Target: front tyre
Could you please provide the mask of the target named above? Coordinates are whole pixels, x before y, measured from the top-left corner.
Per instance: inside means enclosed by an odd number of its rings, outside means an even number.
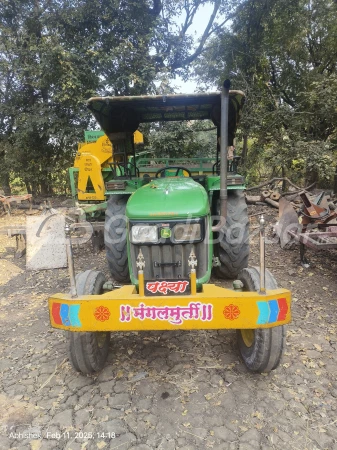
[[[242,190],[228,190],[226,223],[219,233],[218,238],[219,242],[214,247],[215,256],[219,257],[220,266],[215,268],[214,272],[217,277],[227,279],[233,279],[237,277],[240,271],[248,266],[249,250],[249,221],[247,207],[244,195]],[[220,216],[220,199],[216,198],[215,213]]]
[[[266,373],[277,368],[280,363],[283,353],[285,345],[285,327],[283,325],[266,329],[247,329],[237,330],[237,335],[239,351],[244,362],[247,368],[254,372]],[[259,291],[260,287],[260,271],[257,267],[243,269],[237,278],[242,281],[244,291]],[[277,289],[277,282],[270,272],[266,269],[266,275],[265,279],[266,285],[266,289]]]
[[[110,340],[110,332],[68,332],[69,350],[69,358],[71,363],[75,370],[83,374],[91,374],[102,370],[105,364],[108,355]],[[76,286],[78,295],[90,295],[101,294],[103,291],[103,286],[106,280],[104,274],[101,272],[90,270],[81,273],[76,276]]]
[[[107,208],[105,212],[105,217],[104,240],[108,264],[111,274],[114,280],[122,283],[126,283],[130,281],[127,251],[127,240],[126,236],[127,232],[125,214],[126,206],[129,196],[117,194],[111,196],[107,204]]]

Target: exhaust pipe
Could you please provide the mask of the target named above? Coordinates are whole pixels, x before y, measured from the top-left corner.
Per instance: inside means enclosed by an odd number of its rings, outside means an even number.
[[[219,232],[226,222],[227,210],[227,170],[228,162],[227,164],[228,136],[228,126],[229,104],[229,96],[230,80],[228,79],[224,81],[221,93],[221,110],[220,133],[220,220],[218,224],[212,227],[212,232]]]

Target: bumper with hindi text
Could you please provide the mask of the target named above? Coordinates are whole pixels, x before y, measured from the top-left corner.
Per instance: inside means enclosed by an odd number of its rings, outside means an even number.
[[[84,295],[73,298],[69,295],[63,294],[56,294],[49,298],[50,319],[52,327],[76,332],[103,331],[171,330],[178,329],[244,329],[267,328],[283,325],[291,321],[291,292],[284,289],[267,290],[265,295],[257,292],[239,292],[209,284],[204,284],[201,292],[185,295],[175,295],[171,296],[161,295],[146,296],[138,294],[136,288],[131,284],[100,295]]]

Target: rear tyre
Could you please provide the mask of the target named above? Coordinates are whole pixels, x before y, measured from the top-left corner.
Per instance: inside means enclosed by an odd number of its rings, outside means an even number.
[[[105,364],[108,354],[110,342],[110,332],[68,332],[69,348],[69,358],[71,363],[75,370],[84,374],[91,374],[102,370]],[[100,272],[91,270],[80,273],[76,277],[76,286],[78,295],[86,295],[101,294],[103,291],[103,286],[106,280],[104,274]]]
[[[107,259],[110,272],[114,280],[124,283],[130,281],[127,252],[127,243],[126,234],[127,232],[125,214],[126,206],[129,196],[125,195],[112,195],[108,201],[105,216],[104,243],[105,243]]]
[[[285,325],[275,327],[266,329],[251,329],[237,330],[237,335],[239,351],[244,362],[247,368],[254,372],[266,373],[277,368],[280,363],[283,353],[285,345]],[[258,291],[260,287],[260,271],[256,267],[243,269],[237,278],[242,281],[244,287],[244,291]],[[270,272],[266,269],[266,289],[277,289],[277,282]]]
[[[229,190],[228,192],[226,224],[218,234],[219,243],[215,244],[214,250],[215,254],[219,259],[221,265],[215,268],[214,272],[217,277],[227,279],[236,279],[240,271],[248,266],[249,252],[249,221],[247,207],[244,195],[242,190]],[[220,215],[220,200],[216,199],[217,203],[215,209],[217,214]]]

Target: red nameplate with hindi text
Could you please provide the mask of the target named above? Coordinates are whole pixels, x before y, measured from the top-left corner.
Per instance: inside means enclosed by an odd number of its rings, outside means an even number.
[[[170,279],[168,280],[149,280],[145,281],[145,296],[166,296],[183,295],[187,295],[191,293],[190,279]]]

